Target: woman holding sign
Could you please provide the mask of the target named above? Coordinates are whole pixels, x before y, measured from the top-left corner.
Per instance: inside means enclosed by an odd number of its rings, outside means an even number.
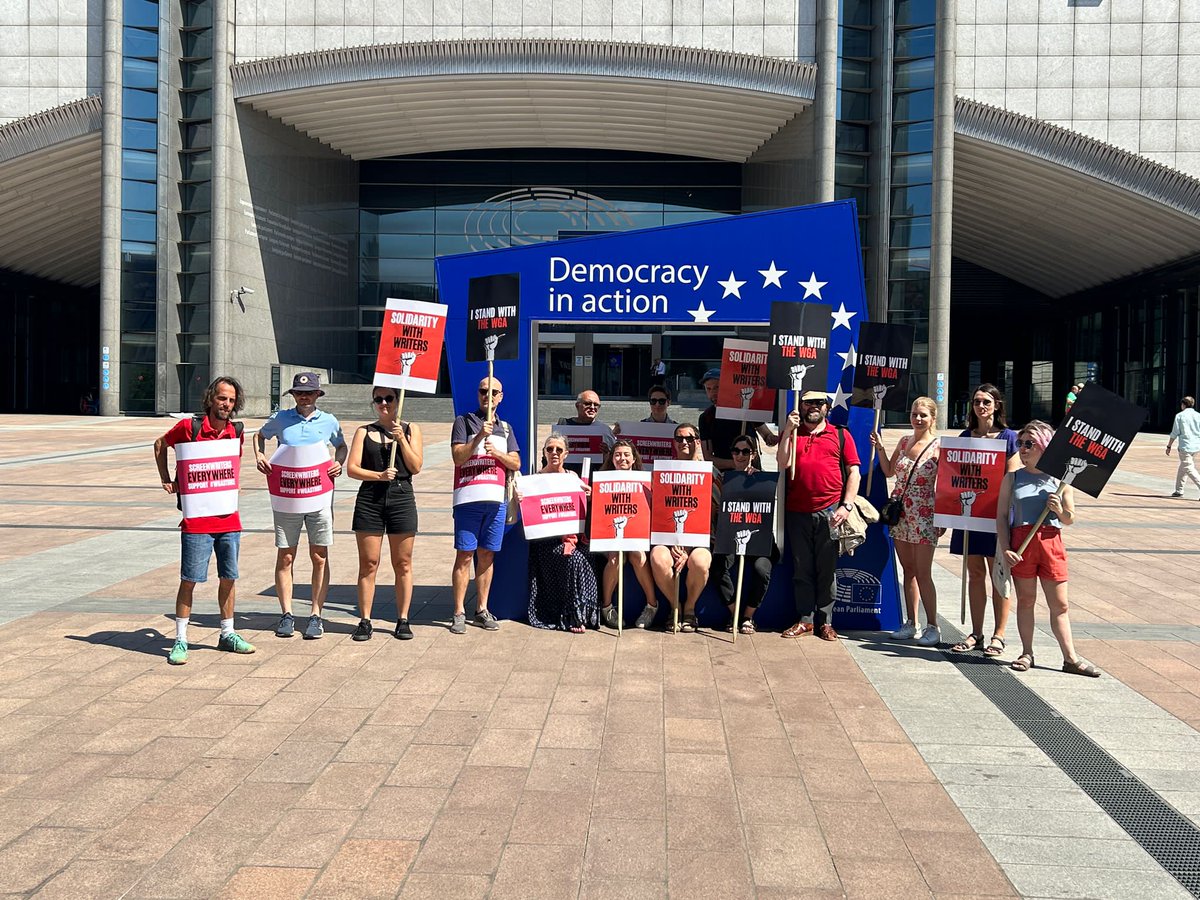
[[[913,433],[903,438],[889,456],[879,432],[872,433],[871,439],[879,454],[879,466],[885,477],[897,476],[891,497],[903,501],[903,514],[891,533],[903,571],[903,581],[907,618],[902,628],[892,633],[894,640],[915,640],[919,646],[936,646],[940,641],[940,631],[937,622],[937,599],[932,573],[933,558],[937,543],[944,530],[933,525],[935,488],[939,449],[936,431],[937,405],[930,397],[918,397],[912,404],[910,416]],[[925,628],[918,631],[917,614],[918,598],[925,611],[927,622]]]
[[[394,388],[375,386],[372,391],[372,403],[379,415],[375,422],[358,428],[354,435],[347,463],[347,471],[352,478],[362,481],[356,499],[352,525],[357,541],[359,560],[357,592],[360,621],[353,635],[355,641],[371,640],[372,633],[371,612],[384,535],[388,538],[395,579],[397,621],[394,636],[405,641],[414,637],[407,619],[412,593],[412,554],[417,524],[417,511],[410,479],[422,469],[423,447],[421,431],[417,425],[400,421],[396,418],[398,397]]]
[[[529,594],[528,615],[530,625],[537,628],[568,631],[580,634],[587,628],[598,628],[597,587],[594,574],[586,553],[578,548],[578,534],[529,540]],[[542,448],[542,465],[537,474],[564,474],[578,478],[564,466],[567,453],[567,438],[555,431],[547,437]],[[580,482],[585,493],[588,489]]]
[[[1060,529],[1075,522],[1073,489],[1039,470],[1037,466],[1054,433],[1047,423],[1035,420],[1025,426],[1018,435],[1019,456],[1023,467],[1005,476],[1001,486],[997,515],[997,545],[1005,548],[1017,597],[1017,624],[1022,643],[1021,654],[1011,664],[1012,669],[1024,673],[1034,666],[1033,642],[1035,619],[1036,588],[1039,579],[1050,613],[1050,623],[1063,655],[1062,671],[1095,679],[1101,674],[1095,667],[1081,660],[1075,651],[1068,613],[1067,584],[1067,559]],[[1017,551],[1038,521],[1042,523],[1022,553]]]
[[[994,632],[985,649],[983,627],[987,598],[987,590],[996,553],[996,540],[993,534],[986,532],[971,532],[967,540],[968,598],[972,629],[967,638],[951,647],[959,653],[981,648],[987,656],[999,656],[1005,648],[1005,632],[1012,599],[993,589]],[[994,384],[984,383],[974,391],[966,429],[958,436],[966,438],[989,438],[1003,440],[1007,443],[1008,472],[1016,471],[1021,465],[1017,452],[1017,433],[1006,424],[1004,396]],[[950,553],[957,556],[963,555],[964,531],[956,528],[951,535]]]
[[[776,552],[769,556],[745,556],[748,578],[740,612],[740,623],[734,622],[735,600],[734,571],[738,566],[738,556],[730,554],[714,556],[713,564],[720,577],[718,588],[723,601],[729,610],[731,617],[729,632],[737,627],[742,635],[754,634],[756,630],[753,615],[769,589],[773,566],[779,560]],[[751,476],[760,470],[755,465],[759,462],[757,444],[752,434],[744,434],[733,440],[729,451],[734,462],[734,468],[725,473],[725,479],[737,474]]]
[[[625,556],[646,599],[646,606],[635,621],[635,627],[645,629],[652,624],[658,611],[657,599],[646,553],[639,551],[626,551]],[[618,613],[612,602],[620,574],[619,566],[620,554],[608,551],[602,577],[603,603],[599,611],[600,621],[607,627],[616,629],[618,625]],[[600,471],[643,471],[643,464],[641,455],[629,439],[618,439],[609,449],[607,457],[601,467]]]

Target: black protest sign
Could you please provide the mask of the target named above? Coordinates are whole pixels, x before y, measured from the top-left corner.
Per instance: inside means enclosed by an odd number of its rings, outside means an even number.
[[[832,308],[828,305],[797,302],[773,302],[771,306],[770,338],[768,344],[767,383],[770,388],[794,391],[814,390],[825,391],[828,376],[829,354],[829,340]]]
[[[517,273],[478,277],[469,279],[466,351],[466,362],[479,362],[491,360],[513,360],[519,358],[519,337],[518,333],[520,281]]]
[[[912,326],[870,322],[863,322],[859,328],[851,405],[907,412],[910,362],[912,357],[915,331]]]
[[[1147,418],[1148,411],[1093,383],[1085,386],[1044,452],[1036,468],[1094,497],[1098,497],[1141,426]]]
[[[774,515],[778,474],[758,472],[752,474],[730,471],[725,476],[716,523],[715,553],[769,557],[774,549]]]

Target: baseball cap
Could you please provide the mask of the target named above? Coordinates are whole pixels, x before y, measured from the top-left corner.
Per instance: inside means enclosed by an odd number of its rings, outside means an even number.
[[[703,375],[700,380],[700,384],[703,385],[709,380],[715,379],[719,380],[720,376],[720,368],[709,368]]]

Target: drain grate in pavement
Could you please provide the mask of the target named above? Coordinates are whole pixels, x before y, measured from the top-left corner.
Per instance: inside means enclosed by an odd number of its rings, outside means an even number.
[[[1200,898],[1200,829],[1017,678],[1005,666],[990,659],[945,651],[946,658],[1015,724],[1157,862],[1193,896]]]

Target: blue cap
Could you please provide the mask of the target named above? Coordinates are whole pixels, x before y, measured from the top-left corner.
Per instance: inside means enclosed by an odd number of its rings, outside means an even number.
[[[720,368],[710,368],[705,372],[700,380],[700,384],[704,385],[708,380],[715,379],[719,380],[720,376]]]

